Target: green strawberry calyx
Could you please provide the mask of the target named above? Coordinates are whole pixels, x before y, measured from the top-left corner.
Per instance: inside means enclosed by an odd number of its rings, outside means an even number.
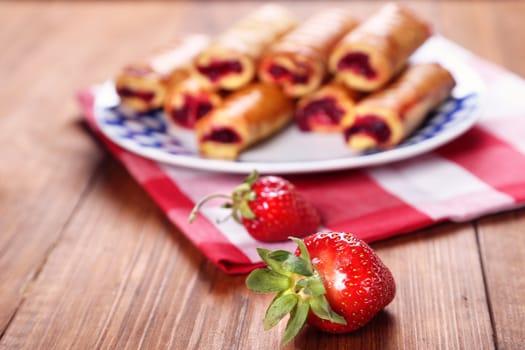
[[[235,187],[230,195],[221,193],[214,193],[206,196],[199,201],[194,207],[189,216],[189,222],[191,223],[195,220],[197,213],[205,203],[214,198],[224,198],[228,200],[222,207],[232,209],[231,214],[227,217],[221,220],[222,222],[230,216],[232,216],[237,222],[241,222],[241,218],[254,219],[255,215],[249,206],[248,202],[255,200],[256,196],[255,192],[252,189],[252,185],[256,182],[259,177],[258,171],[254,170],[241,184]]]
[[[253,270],[247,277],[246,284],[250,290],[261,293],[277,292],[266,312],[264,322],[264,329],[268,330],[278,324],[286,315],[290,314],[282,341],[281,346],[285,345],[290,341],[301,331],[305,324],[310,310],[321,319],[340,324],[346,324],[346,320],[332,309],[325,296],[326,292],[321,276],[313,266],[311,262],[309,253],[303,241],[294,237],[288,237],[298,245],[300,252],[300,256],[296,256],[289,251],[281,250],[272,251],[260,248],[256,250],[268,267]]]

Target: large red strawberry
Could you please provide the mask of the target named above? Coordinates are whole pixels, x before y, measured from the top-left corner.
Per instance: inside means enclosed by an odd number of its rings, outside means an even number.
[[[278,292],[267,310],[264,322],[264,329],[270,329],[289,313],[291,314],[283,339],[283,346],[298,334],[306,323],[329,333],[342,333],[356,330],[368,322],[381,310],[393,300],[395,293],[395,284],[392,274],[368,245],[352,234],[340,232],[319,232],[302,240],[295,238],[291,238],[299,245],[295,255],[284,250],[271,251],[264,249],[258,249],[259,254],[268,267],[252,271],[246,282],[249,289],[258,292]]]
[[[255,171],[240,185],[234,189],[231,195],[213,194],[202,199],[195,207],[190,215],[190,223],[194,220],[196,213],[205,201],[215,197],[224,197],[230,199],[223,207],[231,208],[233,218],[244,225],[250,235],[259,241],[272,242],[286,240],[290,235],[301,237],[314,233],[319,228],[320,222],[320,217],[316,209],[298,192],[293,184],[283,178],[275,176],[265,176],[259,177]]]

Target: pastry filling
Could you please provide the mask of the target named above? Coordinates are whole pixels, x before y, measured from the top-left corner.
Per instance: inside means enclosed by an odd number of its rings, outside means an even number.
[[[373,114],[368,114],[370,115],[357,116],[355,121],[353,125],[344,131],[345,140],[348,141],[348,139],[354,135],[359,134],[363,134],[373,138],[378,144],[386,143],[389,139],[391,134],[389,127],[384,120]]]
[[[234,74],[238,74],[242,73],[243,68],[240,62],[236,60],[217,60],[213,61],[207,65],[197,65],[197,69],[199,73],[205,76],[213,82],[215,82],[227,75]]]
[[[346,55],[338,62],[337,67],[340,70],[349,70],[355,74],[363,76],[370,80],[376,78],[377,73],[371,66],[369,57],[367,54],[359,52],[353,52]]]
[[[199,96],[185,95],[183,105],[179,108],[174,109],[171,114],[175,122],[181,126],[189,128],[193,128],[197,120],[201,118],[209,112],[213,107],[213,106],[206,96]]]
[[[293,73],[288,69],[276,64],[271,64],[268,69],[268,73],[273,77],[273,79],[277,82],[285,80],[289,81],[295,84],[307,84],[309,80],[309,74],[299,74]]]
[[[339,107],[335,98],[327,97],[317,100],[315,100],[309,103],[303,108],[296,113],[296,122],[299,128],[304,131],[310,130],[312,125],[318,124],[322,125],[337,126],[340,122],[345,113],[343,109]]]
[[[238,143],[241,141],[241,137],[235,131],[230,128],[225,127],[221,127],[213,130],[202,138],[202,141],[211,141],[221,143],[225,143],[229,144],[234,143]]]
[[[125,87],[118,87],[117,90],[118,95],[123,98],[134,98],[139,99],[147,103],[151,102],[154,98],[155,97],[155,93],[151,91],[145,91],[135,90]]]

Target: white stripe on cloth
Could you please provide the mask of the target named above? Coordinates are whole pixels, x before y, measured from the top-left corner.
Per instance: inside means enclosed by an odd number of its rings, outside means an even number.
[[[519,76],[502,68],[492,63],[483,60],[475,56],[471,56],[470,63],[477,69],[480,75],[489,74],[495,78],[486,83],[485,90],[482,94],[481,107],[481,118],[479,125],[483,126],[486,130],[512,145],[518,151],[525,153],[525,139],[523,136],[525,133],[525,98],[523,98],[523,92],[525,88],[525,80]]]
[[[487,100],[482,102],[482,116],[480,123],[486,130],[512,145],[517,150],[522,153],[525,153],[525,122],[525,98],[522,98],[522,93],[525,88],[525,80],[509,72],[500,75],[498,79],[488,87],[487,92],[483,97]]]
[[[441,219],[449,219],[455,221],[465,221],[479,216],[489,212],[494,212],[496,208],[506,208],[513,207],[515,203],[513,198],[494,189],[463,168],[456,164],[433,154],[429,154],[412,160],[401,162],[368,170],[369,175],[383,188],[408,204],[437,221]]]
[[[482,120],[495,119],[506,116],[519,114],[523,118],[525,111],[525,100],[523,97],[523,92],[525,88],[525,80],[519,76],[511,72],[505,70],[498,66],[473,56],[468,63],[476,69],[480,77],[489,74],[493,77],[489,81],[485,81],[484,87],[481,90],[481,107]]]

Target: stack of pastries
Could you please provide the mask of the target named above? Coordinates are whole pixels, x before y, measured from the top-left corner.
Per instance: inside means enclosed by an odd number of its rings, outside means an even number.
[[[387,4],[369,18],[360,23],[342,9],[330,9],[321,11],[301,23],[297,22],[287,9],[278,5],[265,5],[235,23],[227,30],[211,40],[201,35],[191,35],[181,38],[173,45],[123,69],[115,82],[122,104],[141,113],[163,107],[169,124],[175,128],[193,128],[201,156],[211,158],[234,160],[246,149],[267,138],[271,137],[293,122],[303,132],[340,133],[347,147],[359,152],[371,149],[384,149],[399,144],[421,124],[428,112],[449,97],[455,83],[451,74],[437,63],[408,64],[409,56],[431,36],[431,27],[406,8],[393,4]]]

